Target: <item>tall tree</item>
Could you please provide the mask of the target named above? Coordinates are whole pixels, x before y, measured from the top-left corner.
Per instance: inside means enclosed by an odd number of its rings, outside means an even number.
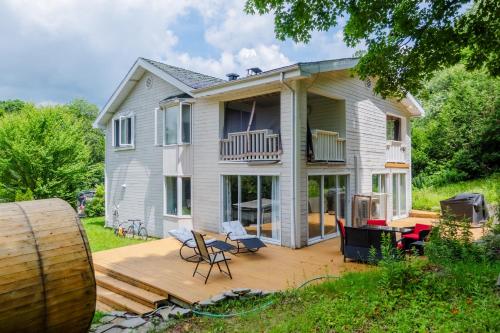
[[[94,184],[95,178],[93,167],[90,158],[91,152],[84,139],[87,128],[83,121],[72,115],[67,106],[61,106],[38,107],[28,104],[17,112],[7,114],[0,118],[0,173],[0,199],[10,201],[20,198],[27,199],[27,194],[36,199],[51,197],[59,197],[74,203],[76,192]]]
[[[309,42],[313,30],[325,31],[338,25],[341,18],[348,18],[344,30],[344,40],[348,46],[353,47],[362,44],[366,45],[366,50],[355,69],[361,78],[378,77],[374,90],[383,96],[403,96],[409,91],[417,91],[425,80],[429,79],[435,71],[463,62],[468,70],[486,67],[490,74],[496,76],[500,74],[500,0],[402,0],[394,1],[372,0],[247,0],[245,9],[247,13],[256,14],[273,13],[275,18],[275,30],[277,37],[282,40],[289,37],[298,42]]]
[[[439,185],[444,183],[485,176],[498,171],[500,164],[500,94],[500,79],[491,77],[484,71],[467,71],[460,65],[439,72],[429,81],[421,91],[419,95],[427,114],[422,118],[414,121],[412,133],[412,166],[415,174],[414,181],[415,185]]]

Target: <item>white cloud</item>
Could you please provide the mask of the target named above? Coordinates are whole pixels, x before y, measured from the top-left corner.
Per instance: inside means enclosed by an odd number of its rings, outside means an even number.
[[[290,42],[285,43],[275,40],[272,16],[248,16],[243,12],[244,0],[89,0],[83,1],[61,0],[4,0],[0,9],[0,34],[3,38],[0,47],[0,99],[19,98],[38,102],[43,101],[66,102],[74,98],[85,98],[102,106],[138,56],[143,56],[223,78],[227,72],[236,72],[242,74],[247,67],[260,67],[265,70],[286,65],[297,60],[313,60],[319,57],[338,57],[352,54],[352,50],[347,49],[341,40],[341,35],[330,33],[315,33],[311,44],[304,46],[295,46]],[[201,19],[182,24],[194,24],[203,35],[192,39],[177,36],[180,19],[195,12]],[[181,51],[188,44],[190,52]]]

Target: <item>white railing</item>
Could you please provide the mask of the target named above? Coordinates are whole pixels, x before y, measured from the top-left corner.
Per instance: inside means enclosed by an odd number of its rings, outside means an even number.
[[[340,162],[345,161],[346,141],[345,139],[339,137],[339,133],[337,132],[315,129],[311,130],[312,136],[312,141],[314,153],[314,160],[319,161],[338,161]]]
[[[221,160],[230,161],[264,160],[280,160],[281,150],[280,138],[279,134],[273,134],[271,129],[265,129],[263,130],[255,130],[247,132],[243,132],[229,133],[227,139],[220,140],[220,156]]]
[[[387,140],[386,151],[386,162],[403,163],[407,162],[406,161],[405,154],[406,148],[402,141],[395,141],[389,140],[388,142]]]

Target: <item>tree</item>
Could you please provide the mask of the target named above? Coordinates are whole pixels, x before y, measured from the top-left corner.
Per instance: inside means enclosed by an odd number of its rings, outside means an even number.
[[[374,90],[384,97],[390,96],[403,97],[409,91],[418,91],[424,81],[429,79],[435,71],[463,62],[468,70],[486,67],[490,74],[496,76],[500,74],[500,2],[496,0],[436,0],[432,1],[416,0],[382,1],[372,0],[247,0],[245,8],[246,13],[257,14],[273,13],[275,18],[275,33],[280,40],[290,37],[297,42],[309,42],[313,30],[326,31],[330,28],[337,26],[341,18],[347,17],[347,22],[344,28],[344,40],[349,47],[366,44],[366,50],[355,69],[362,80],[371,77],[378,77]]]
[[[466,71],[464,66],[459,65],[439,72],[426,84],[419,95],[426,112],[424,117],[415,121],[412,126],[412,167],[415,175],[414,182],[416,186],[434,185],[486,176],[498,171],[500,160],[500,107],[500,79],[489,76],[485,70],[479,71]]]
[[[94,185],[95,178],[95,171],[90,158],[91,152],[84,139],[87,129],[85,123],[70,112],[67,106],[36,107],[27,103],[22,109],[17,112],[6,114],[0,120],[0,199],[10,201],[32,197],[36,199],[52,197],[58,197],[74,203],[76,192]]]
[[[0,101],[0,117],[4,114],[9,113],[16,112],[22,109],[27,103],[18,99],[14,99],[16,100],[12,100]]]

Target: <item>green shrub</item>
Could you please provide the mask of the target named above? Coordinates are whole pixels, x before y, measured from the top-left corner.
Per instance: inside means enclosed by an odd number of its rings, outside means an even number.
[[[34,200],[33,194],[32,190],[28,188],[25,192],[20,191],[22,190],[17,190],[15,194],[15,201],[27,201]]]
[[[87,217],[96,217],[103,216],[105,213],[104,185],[98,185],[96,189],[96,192],[94,197],[93,200],[87,202],[85,209],[85,213]]]

